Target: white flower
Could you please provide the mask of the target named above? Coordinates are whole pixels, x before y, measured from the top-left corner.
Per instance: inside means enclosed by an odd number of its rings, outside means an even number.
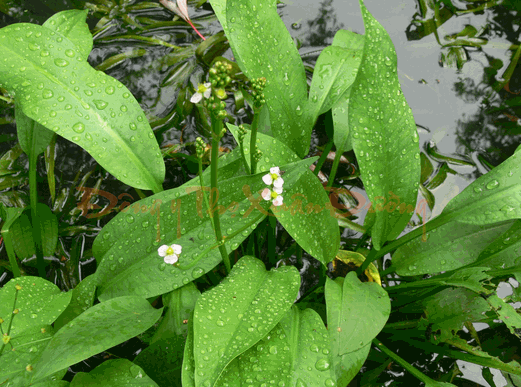
[[[273,191],[269,188],[265,188],[260,195],[264,198],[263,199],[267,201],[272,200],[272,204],[275,206],[279,206],[282,205],[283,200],[283,196],[281,195],[283,191],[282,187],[274,187]]]
[[[282,188],[284,181],[281,177],[280,175],[280,171],[279,167],[273,167],[271,168],[270,169],[270,173],[263,176],[262,178],[265,183],[265,184],[269,185],[273,184],[274,187],[278,188]]]
[[[201,101],[204,95],[204,99],[208,99],[211,95],[211,83],[205,83],[203,84],[199,84],[198,87],[197,92],[191,97],[190,102],[195,103],[197,103]]]
[[[182,245],[172,244],[171,246],[165,245],[163,245],[158,248],[158,252],[159,256],[164,257],[164,262],[168,264],[174,264],[177,262],[182,251]]]

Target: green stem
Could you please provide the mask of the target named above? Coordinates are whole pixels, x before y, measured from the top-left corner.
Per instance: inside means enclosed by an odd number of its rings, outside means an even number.
[[[30,194],[30,199],[32,223],[32,230],[37,260],[38,275],[42,278],[45,278],[45,273],[43,256],[41,234],[40,223],[37,214],[37,163],[38,155],[32,154],[29,155],[29,172]]]
[[[314,173],[317,177],[319,173],[333,145],[333,140],[330,140],[325,146],[321,156],[318,161],[314,171],[313,173]]]
[[[255,157],[256,155],[256,144],[257,132],[260,115],[260,110],[254,112],[254,116],[253,121],[251,127],[250,150],[251,175],[252,174],[253,176],[256,172],[257,161]]]
[[[14,103],[14,100],[11,99],[3,96],[1,94],[0,96],[0,100],[2,100],[10,104]]]
[[[328,180],[327,187],[332,187],[337,171],[340,159],[343,153],[343,151],[341,148],[337,148],[335,154],[335,158],[333,162],[332,169]]]
[[[457,217],[456,213],[452,213],[445,216],[442,215],[426,223],[423,227],[419,227],[382,248],[378,251],[372,254],[371,253],[357,271],[358,272],[362,273],[372,261],[384,256],[392,251],[418,237],[425,232],[425,233],[439,227],[444,224]],[[386,275],[395,271],[395,269],[391,266],[380,274],[382,275]]]
[[[221,133],[223,126],[223,121],[212,114],[212,138],[211,161],[211,183],[210,200],[216,210],[214,211],[210,211],[210,218],[213,218],[213,224],[217,243],[218,241],[219,249],[228,274],[231,270],[231,266],[228,254],[224,245],[220,224],[219,214],[217,209],[218,195],[217,179],[218,173],[218,165],[219,145]],[[215,199],[211,200],[213,196]]]
[[[15,278],[20,277],[21,275],[20,269],[17,262],[16,257],[12,243],[11,238],[9,231],[5,232],[2,232],[2,235],[9,260],[12,272]]]
[[[426,384],[427,386],[438,383],[421,372],[413,366],[396,354],[383,345],[378,339],[374,338],[372,343],[379,349],[399,364],[415,377]]]
[[[247,162],[246,157],[244,151],[244,141],[240,141],[242,142],[238,145],[240,145],[240,149],[243,161],[246,171],[248,175],[251,174],[250,168]]]
[[[199,178],[201,190],[204,199],[208,212],[209,215],[210,213],[210,206],[208,200],[208,199],[204,190],[203,178],[202,161],[202,157],[198,157],[198,164]],[[212,228],[216,229],[215,228],[215,226],[214,221],[212,216],[210,216],[210,220],[212,224]]]

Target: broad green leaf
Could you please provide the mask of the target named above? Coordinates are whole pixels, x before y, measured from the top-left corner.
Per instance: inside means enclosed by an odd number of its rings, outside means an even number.
[[[24,386],[29,385],[34,371],[27,371],[26,367],[34,367],[43,349],[47,344],[53,333],[53,329],[50,325],[65,308],[70,301],[71,293],[62,293],[57,286],[39,277],[24,276],[10,280],[0,291],[0,316],[3,320],[1,324],[2,332],[10,337],[9,343],[0,345],[3,349],[0,355],[0,385],[9,380],[8,386]],[[65,374],[60,373],[60,379]]]
[[[402,246],[396,251],[392,258],[392,265],[398,274],[407,276],[448,271],[476,262],[480,253],[500,235],[506,231],[512,226],[513,222],[509,221],[486,226],[463,224],[457,221],[453,221],[439,227],[426,234],[427,240],[423,238],[417,238]]]
[[[431,190],[436,188],[442,184],[443,183],[444,183],[447,177],[448,173],[453,173],[454,171],[449,167],[447,163],[443,162],[438,166],[437,170],[436,168],[436,173],[432,179],[427,183],[426,187]]]
[[[429,324],[433,324],[431,327],[433,332],[441,329],[441,334],[435,339],[443,342],[451,337],[457,332],[463,328],[463,324],[468,321],[473,322],[477,322],[489,319],[484,313],[491,310],[486,300],[479,295],[470,290],[462,288],[449,288],[441,291],[430,297],[423,300],[424,310]]]
[[[335,376],[329,358],[329,344],[327,338],[327,331],[320,317],[316,312],[310,309],[301,310],[294,305],[277,326],[255,345],[236,358],[228,365],[217,383],[217,387],[241,387],[249,384],[248,380],[254,381],[260,385],[302,386],[335,386]]]
[[[152,344],[158,341],[179,336],[186,337],[188,327],[184,321],[189,319],[194,309],[196,301],[200,295],[200,293],[196,286],[192,282],[184,286],[176,289],[169,293],[162,296],[163,303],[166,307],[166,312],[150,342]]]
[[[161,386],[181,386],[181,377],[185,339],[183,336],[172,336],[168,338],[163,338],[141,351],[133,362],[141,367],[151,378]]]
[[[95,298],[96,283],[96,279],[95,275],[90,275],[81,281],[72,291],[72,296],[71,301],[62,314],[61,313],[54,323],[54,328],[56,331],[71,321],[92,306]]]
[[[440,216],[447,215],[457,219],[458,222],[471,225],[485,225],[499,222],[511,219],[521,219],[521,153],[516,152],[501,164],[469,185],[458,195],[449,202]]]
[[[267,81],[264,93],[270,115],[271,129],[275,137],[282,141],[301,157],[305,156],[309,152],[310,138],[313,123],[309,114],[304,114],[307,107],[307,83],[303,64],[297,49],[290,35],[278,14],[275,0],[236,0],[232,1],[218,0],[212,0],[211,3],[223,27],[237,62],[246,76],[251,79],[265,77]]]
[[[372,16],[360,0],[360,5],[366,31],[363,58],[349,97],[349,127],[352,145],[358,160],[365,189],[376,211],[376,217],[371,232],[373,244],[378,251],[386,241],[395,239],[403,230],[411,217],[417,197],[417,188],[420,176],[420,157],[416,127],[413,115],[401,91],[397,73],[397,57],[391,39],[385,30]],[[384,204],[395,200],[399,201],[391,213],[377,205],[383,200]]]
[[[490,294],[491,291],[485,288],[483,282],[490,280],[491,276],[485,272],[490,269],[486,267],[466,267],[436,276],[430,278],[424,281],[437,281],[438,279],[440,285],[449,285],[457,287],[464,287],[477,293],[485,295]]]
[[[93,45],[92,35],[86,22],[88,10],[65,10],[57,13],[53,15],[43,23],[43,26],[61,34],[73,42],[76,46],[82,59],[86,61],[92,49]]]
[[[508,328],[510,332],[514,335],[519,339],[521,338],[521,316],[513,306],[500,298],[495,294],[494,294],[486,298],[486,300],[494,311],[495,311],[499,319],[503,321]]]
[[[311,114],[313,123],[319,115],[324,113],[331,108],[354,82],[362,58],[363,48],[363,38],[357,41],[361,46],[350,49],[346,49],[338,46],[327,46],[321,53],[317,60],[314,70],[312,82],[310,88],[308,109],[307,114]]]
[[[339,151],[346,152],[352,150],[352,143],[350,135],[349,124],[349,96],[351,89],[350,89],[346,91],[346,93],[332,108],[332,114],[334,129],[334,142],[338,152]]]
[[[8,91],[15,96],[15,100],[26,116],[82,147],[94,157],[98,163],[123,182],[138,188],[160,191],[165,172],[160,150],[150,127],[138,103],[125,86],[113,78],[95,70],[85,61],[83,52],[70,40],[60,34],[42,26],[22,23],[10,25],[0,29],[0,47],[6,59],[0,62],[0,81]]]
[[[521,264],[520,256],[521,250],[521,220],[516,220],[509,229],[500,235],[488,246],[480,253],[474,265],[485,266],[497,269],[508,267]]]
[[[428,157],[426,156],[424,152],[420,152],[421,170],[421,174],[420,183],[423,184],[427,181],[433,172],[434,171],[432,163]]]
[[[13,246],[17,256],[21,259],[32,257],[35,253],[32,226],[28,216],[24,212],[15,222],[11,227]],[[38,220],[40,225],[43,248],[43,255],[50,256],[54,255],[58,238],[58,221],[55,214],[51,211],[49,207],[42,203],[37,203]],[[24,211],[30,212],[28,209]]]
[[[149,298],[162,294],[187,284],[215,267],[221,260],[214,233],[199,186],[189,186],[168,190],[141,200],[128,207],[105,226],[96,239],[93,246],[94,255],[102,261],[96,272],[100,289],[100,301],[119,296],[134,294]],[[225,245],[233,250],[249,235],[267,214],[267,208],[271,203],[263,200],[259,193],[266,185],[262,180],[262,173],[252,176],[242,176],[219,182],[219,205],[221,229],[226,238]],[[168,266],[158,254],[158,246],[165,244],[170,245],[174,243],[181,245],[183,250],[179,260],[180,267]],[[285,177],[288,186],[292,186],[313,160],[309,159],[283,167],[288,171]]]
[[[328,330],[331,342],[332,352],[336,357],[354,351],[359,350],[369,344],[374,337],[379,333],[386,323],[390,313],[390,302],[388,294],[381,286],[373,282],[360,283],[355,272],[350,272],[344,279],[334,281],[326,278],[325,292],[328,318]]]
[[[60,313],[65,310],[71,299],[72,294],[70,292],[66,293],[61,292],[57,286],[39,277],[25,276],[12,279],[0,290],[0,299],[3,301],[0,304],[0,315],[3,319],[2,327],[10,327],[9,335],[14,337],[35,326],[40,326],[49,325],[54,322]],[[14,309],[18,309],[18,313],[13,313]],[[17,286],[21,288],[18,291]],[[7,329],[3,328],[5,333]]]
[[[15,110],[15,116],[17,128],[18,140],[23,151],[29,156],[35,157],[44,151],[50,143],[54,134],[54,133],[25,115],[22,111],[20,106],[17,106]]]
[[[282,206],[272,208],[273,213],[286,230],[304,250],[325,265],[333,259],[338,250],[340,241],[338,222],[332,215],[334,210],[322,185],[318,179],[310,170],[306,169],[296,184],[287,184],[284,174],[284,190],[282,194],[284,201]],[[272,167],[282,165],[299,159],[290,148],[278,140],[261,133],[257,133],[257,147],[264,153],[257,165],[257,171],[265,171],[262,176]],[[249,146],[251,133],[247,131],[244,140],[244,150],[248,165],[250,160]],[[238,128],[228,123],[228,127],[238,142]]]
[[[43,350],[52,336],[53,328],[49,325],[36,324],[29,327],[19,334],[11,335],[10,343],[6,345],[0,357],[0,385],[13,386],[32,386],[31,381],[33,376],[34,366]],[[1,326],[5,333],[8,325],[4,322]],[[25,368],[29,366],[33,367],[33,371],[29,371]],[[50,376],[42,380],[51,381]],[[1,346],[5,345],[2,342]]]
[[[39,379],[90,357],[127,340],[143,332],[152,326],[161,316],[162,309],[155,309],[142,297],[119,297],[93,306],[60,329],[53,337],[41,354],[39,361],[34,368],[33,380]]]
[[[247,255],[237,262],[228,276],[217,286],[205,293],[198,299],[194,313],[194,340],[195,386],[213,386],[226,365],[236,357],[250,348],[275,327],[296,299],[300,283],[300,277],[297,270],[291,266],[284,266],[267,272],[262,261]]]
[[[142,368],[127,359],[112,359],[104,362],[88,373],[80,372],[76,374],[70,384],[70,387],[95,387],[99,386],[108,387],[120,387],[123,385],[149,387],[154,387],[159,386],[143,370]]]

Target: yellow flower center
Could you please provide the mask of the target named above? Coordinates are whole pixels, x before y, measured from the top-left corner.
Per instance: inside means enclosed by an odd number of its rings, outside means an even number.
[[[271,196],[274,200],[278,195],[275,191],[271,191]]]
[[[279,177],[276,173],[272,173],[270,174],[273,180],[275,180]]]
[[[198,92],[202,94],[203,93],[208,89],[203,85],[205,84],[199,84],[198,87]]]
[[[169,255],[173,255],[174,253],[174,251],[172,247],[168,247],[167,251],[166,249],[166,254]]]

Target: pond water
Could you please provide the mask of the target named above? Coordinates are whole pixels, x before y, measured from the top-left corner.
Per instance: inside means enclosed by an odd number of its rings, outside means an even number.
[[[518,64],[511,64],[519,43],[519,6],[513,1],[478,12],[462,13],[472,2],[443,0],[440,12],[458,8],[460,14],[451,17],[435,30],[442,42],[453,47],[442,47],[433,33],[423,35],[435,12],[422,0],[383,1],[367,0],[366,7],[388,32],[395,46],[398,58],[398,74],[403,92],[412,109],[420,137],[420,146],[427,161],[432,164],[432,173],[426,177],[434,206],[421,216],[429,218],[438,215],[449,201],[474,180],[509,157],[520,144],[521,134],[520,107],[521,77]],[[94,48],[89,58],[91,65],[105,71],[125,84],[137,98],[148,117],[164,152],[173,151],[167,158],[167,179],[164,186],[170,188],[181,184],[194,176],[196,165],[188,155],[193,154],[193,140],[205,130],[187,101],[192,92],[188,86],[195,85],[204,76],[205,66],[196,60],[197,36],[182,22],[168,24],[173,15],[162,8],[144,8],[125,15],[124,1],[123,6],[112,11],[106,30],[96,29]],[[71,188],[81,184],[85,187],[98,187],[123,199],[118,202],[139,200],[139,193],[109,176],[80,148],[59,137],[56,142],[57,198],[54,207],[64,214],[60,220],[69,227],[61,240],[63,255],[79,263],[79,268],[58,266],[53,272],[55,282],[65,288],[74,286],[75,270],[80,270],[82,278],[94,270],[94,260],[89,252],[94,238],[107,219],[86,218],[84,212],[74,209],[81,201],[81,192]],[[322,2],[299,0],[279,4],[279,13],[298,46],[306,65],[312,67],[321,50],[332,42],[335,32],[342,27],[362,34],[364,29],[357,1],[326,0]],[[17,22],[43,23],[52,14],[64,9],[83,8],[85,1],[64,0],[60,1],[0,0],[0,27]],[[13,108],[2,102],[0,106],[0,155],[16,144]],[[190,15],[207,37],[223,32],[208,3],[197,9],[189,8]],[[319,264],[305,255],[300,264],[303,277],[302,294],[315,287]],[[143,35],[185,48],[177,54],[168,46],[141,42],[122,36],[139,33],[134,24],[149,25]],[[327,140],[318,128],[314,134],[311,154],[319,153]],[[1,201],[12,204],[15,199],[28,204],[27,187],[22,187],[17,197],[3,195]],[[340,181],[344,187],[363,193],[360,181],[347,179]],[[347,249],[358,235],[346,230],[343,234],[342,247]],[[88,18],[90,27],[94,29],[104,12],[98,12]],[[238,123],[252,120],[246,111],[240,109],[236,114]],[[217,49],[224,57],[232,58],[223,38]],[[223,141],[223,152],[236,146],[229,134]],[[41,199],[52,205],[48,189],[41,183]],[[480,374],[464,376],[486,386]],[[41,161],[39,173],[41,181],[45,181],[45,166]],[[347,152],[348,161],[355,163],[354,154]],[[3,285],[9,278],[5,272],[0,278]],[[362,224],[365,214],[361,213],[356,222]],[[503,78],[510,67],[513,75]],[[145,2],[133,1],[127,5],[138,5]],[[100,206],[108,205],[101,199]],[[459,37],[449,36],[463,32]],[[297,262],[294,255],[289,261]]]

